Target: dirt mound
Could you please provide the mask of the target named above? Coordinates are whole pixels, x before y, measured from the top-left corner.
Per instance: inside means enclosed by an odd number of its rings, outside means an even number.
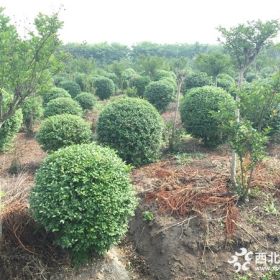
[[[269,212],[270,199],[273,199],[276,208],[280,207],[279,200],[273,198],[278,193],[278,189],[271,190],[266,187],[267,200],[259,189],[252,189],[252,193],[257,191],[261,192],[251,197],[249,204],[236,207],[235,195],[227,188],[229,160],[227,156],[216,155],[212,153],[207,155],[201,159],[194,159],[186,164],[180,165],[174,160],[169,160],[149,165],[134,171],[133,178],[140,195],[141,201],[140,206],[130,227],[131,238],[135,242],[137,250],[145,257],[157,279],[165,280],[202,279],[233,279],[236,275],[234,267],[227,262],[234,252],[244,247],[255,252],[279,252],[280,247],[279,239],[275,239],[280,231],[280,227],[277,216]],[[274,184],[271,173],[267,171],[271,163],[267,161],[264,167],[260,165],[260,170],[265,169],[266,173],[262,172],[262,177],[257,172],[254,183],[263,183],[263,189],[268,181]],[[152,212],[155,218],[150,221],[145,220],[143,212]],[[259,274],[252,265],[254,275],[249,279],[259,279]]]

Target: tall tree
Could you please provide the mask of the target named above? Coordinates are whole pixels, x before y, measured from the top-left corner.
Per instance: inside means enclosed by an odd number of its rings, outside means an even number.
[[[57,14],[50,16],[39,14],[34,23],[35,31],[30,31],[26,37],[21,37],[18,33],[16,27],[10,23],[10,19],[4,15],[4,9],[0,7],[0,50],[1,54],[0,59],[0,128],[15,112],[23,103],[27,97],[35,93],[45,84],[51,79],[52,74],[56,72],[59,68],[58,57],[56,54],[57,49],[60,44],[57,32],[62,26],[62,22],[59,21]],[[8,96],[12,97],[10,102],[4,99]]]
[[[244,79],[244,75],[248,68],[253,63],[260,52],[264,47],[270,43],[271,39],[275,37],[279,30],[280,26],[278,21],[274,20],[263,22],[259,20],[257,21],[252,21],[245,24],[240,24],[235,27],[228,29],[221,27],[218,28],[223,38],[218,40],[224,45],[225,50],[229,53],[232,58],[239,73],[238,82],[239,91],[241,89]],[[231,178],[232,182],[236,187],[236,168],[237,156],[235,152],[233,152],[231,168]],[[238,108],[236,111],[236,119],[239,124],[240,121],[240,111]],[[237,92],[236,100],[239,104],[240,100],[239,95]]]

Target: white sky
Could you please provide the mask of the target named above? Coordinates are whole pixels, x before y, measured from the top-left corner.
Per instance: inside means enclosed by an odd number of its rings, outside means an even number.
[[[61,32],[61,39],[65,42],[81,42],[86,41],[90,43],[105,42],[117,42],[130,45],[137,42],[148,41],[160,43],[192,43],[196,42],[205,43],[217,43],[218,33],[215,28],[220,25],[228,27],[249,20],[262,19],[260,20],[280,19],[280,0],[160,0],[0,0],[0,6],[7,8],[5,13],[21,24],[30,22],[38,12],[49,13],[58,11],[59,7],[64,6],[60,13],[60,17],[64,22],[64,27]]]

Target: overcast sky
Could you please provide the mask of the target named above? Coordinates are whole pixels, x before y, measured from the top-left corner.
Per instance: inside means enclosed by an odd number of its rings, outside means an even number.
[[[131,45],[138,42],[149,41],[160,43],[192,43],[196,42],[205,43],[217,43],[218,34],[215,28],[220,25],[228,27],[249,20],[254,20],[259,19],[263,20],[280,19],[280,0],[159,0],[0,0],[0,6],[6,7],[6,14],[10,16],[19,23],[26,23],[31,21],[38,12],[50,13],[58,11],[61,6],[60,18],[64,21],[64,27],[61,33],[61,39],[65,42],[81,42],[86,41],[89,43],[106,42],[117,42]]]

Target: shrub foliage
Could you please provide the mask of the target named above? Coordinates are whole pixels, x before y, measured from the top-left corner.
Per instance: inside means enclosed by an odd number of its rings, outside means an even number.
[[[211,77],[206,74],[208,73],[202,72],[197,72],[195,73],[191,73],[191,74],[186,76],[186,78],[184,82],[184,88],[185,92],[193,88],[199,87],[208,86],[212,85],[212,81]]]
[[[16,135],[16,134],[19,130],[21,126],[23,117],[22,115],[22,111],[21,110],[17,110],[9,119],[5,121],[3,125],[0,128],[0,151],[2,152],[7,150],[10,146],[12,141]],[[9,105],[12,100],[12,95],[11,95],[5,91],[2,91],[2,102],[1,106],[3,111],[7,110],[7,109]]]
[[[159,154],[162,138],[163,123],[161,117],[155,108],[145,100],[127,97],[127,98],[118,99],[107,106],[101,113],[97,125],[97,137],[99,142],[115,149],[123,160],[136,166],[154,161],[156,160]]]
[[[39,119],[43,116],[43,112],[42,99],[40,96],[31,96],[27,98],[26,99],[22,108],[23,117],[23,121],[26,132],[32,134],[33,132],[33,127],[36,121],[41,120]]]
[[[79,94],[75,97],[75,99],[80,105],[84,110],[91,110],[94,106],[96,102],[96,99],[94,95],[90,93],[87,92],[83,92]]]
[[[102,100],[107,99],[113,94],[115,86],[114,87],[114,82],[110,79],[106,77],[98,77],[94,79],[93,83],[95,90],[96,95]]]
[[[174,88],[171,82],[167,80],[161,80],[159,81],[151,82],[146,88],[145,90],[144,97],[161,112],[165,111],[167,107],[172,100],[174,100],[175,95],[174,90]]]
[[[78,102],[70,98],[65,97],[61,97],[52,100],[48,103],[45,109],[44,116],[47,117],[60,114],[69,114],[82,116],[82,109]]]
[[[40,95],[42,95],[44,105],[45,105],[51,100],[62,97],[66,97],[71,98],[71,96],[65,89],[57,87],[53,87],[48,91],[44,92]]]
[[[216,146],[222,143],[227,139],[227,135],[223,133],[222,125],[221,120],[216,119],[215,115],[223,106],[227,107],[227,112],[230,116],[226,119],[228,120],[231,116],[234,120],[235,104],[233,99],[230,94],[223,90],[223,89],[211,86],[207,86],[199,88],[195,88],[189,91],[189,93],[185,96],[181,105],[181,116],[183,124],[186,130],[190,133],[195,137],[202,139],[205,145],[210,146]]]
[[[31,192],[30,201],[30,205],[32,213],[36,221],[43,225],[47,230],[56,234],[56,243],[64,248],[68,248],[73,254],[73,257],[78,261],[89,256],[93,251],[101,254],[110,248],[110,246],[117,243],[123,236],[127,230],[128,219],[133,215],[137,203],[131,182],[129,176],[129,169],[119,157],[111,149],[98,146],[94,144],[84,144],[82,145],[73,145],[57,151],[47,157],[36,174],[35,181],[35,186]]]
[[[146,86],[148,85],[150,81],[149,77],[137,75],[137,76],[132,77],[131,81],[130,82],[130,87],[135,88],[136,88],[136,92],[137,96],[142,97],[143,97],[145,90]]]
[[[14,115],[7,120],[2,126],[0,129],[0,151],[6,151],[10,147],[11,143],[15,137],[17,133],[21,127],[22,121],[23,119],[22,112],[21,110],[17,110]]]
[[[76,144],[89,143],[92,137],[92,133],[90,128],[90,124],[78,116],[67,114],[63,114],[61,115],[55,115],[48,118],[43,121],[41,125],[40,129],[36,137],[38,141],[42,147],[44,151],[54,151],[60,148],[71,145]]]
[[[63,80],[59,83],[59,87],[60,87],[64,89],[70,94],[72,98],[76,97],[81,91],[81,89],[79,85],[79,84],[74,81],[68,80]]]

